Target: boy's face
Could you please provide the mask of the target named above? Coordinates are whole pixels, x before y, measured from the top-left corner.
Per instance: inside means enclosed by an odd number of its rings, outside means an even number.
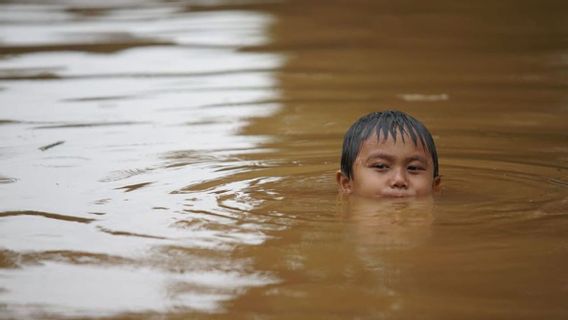
[[[375,198],[389,197],[390,198],[417,197],[429,195],[437,188],[440,182],[440,177],[433,178],[433,165],[431,155],[420,142],[416,146],[409,136],[405,135],[403,143],[400,133],[397,133],[396,144],[392,137],[378,139],[374,134],[364,141],[353,165],[353,176],[350,180],[340,172],[337,173],[337,180],[340,188],[344,193]]]

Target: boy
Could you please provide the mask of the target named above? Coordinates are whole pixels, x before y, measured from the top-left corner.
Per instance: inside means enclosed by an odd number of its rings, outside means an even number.
[[[335,176],[341,193],[374,198],[386,198],[418,197],[429,195],[435,190],[439,188],[440,180],[437,152],[432,136],[426,127],[419,121],[407,114],[399,111],[384,111],[371,113],[358,119],[345,134],[341,160],[341,168]]]

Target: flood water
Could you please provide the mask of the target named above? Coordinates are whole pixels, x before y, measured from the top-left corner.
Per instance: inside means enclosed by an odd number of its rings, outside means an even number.
[[[0,1],[0,318],[209,319],[566,319],[568,315],[568,40],[568,3],[560,1],[341,1],[254,1],[80,0],[14,1]],[[430,127],[438,147],[443,190],[432,199],[396,202],[338,198],[335,182],[343,134],[353,121],[365,113],[393,108],[409,112]]]

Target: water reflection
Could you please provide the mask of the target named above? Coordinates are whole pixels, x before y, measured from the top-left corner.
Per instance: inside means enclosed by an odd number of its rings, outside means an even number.
[[[359,276],[364,275],[373,289],[371,296],[382,303],[383,307],[376,311],[386,317],[398,316],[405,306],[404,288],[415,286],[412,279],[413,275],[407,264],[406,256],[422,250],[427,247],[432,236],[434,219],[435,206],[433,198],[395,200],[385,199],[377,200],[351,196],[347,199],[343,199],[343,216],[347,223],[346,232],[355,253],[355,257],[360,263]]]
[[[5,26],[1,30],[3,54],[0,63],[0,98],[4,106],[0,110],[1,160],[0,266],[1,286],[0,297],[4,312],[14,317],[73,316],[110,316],[114,314],[150,312],[221,312],[223,304],[248,288],[278,282],[276,275],[255,270],[248,259],[230,258],[236,247],[263,244],[268,228],[254,220],[246,220],[246,213],[261,203],[245,195],[251,184],[262,184],[262,177],[215,186],[204,192],[183,192],[207,181],[217,181],[246,170],[251,163],[238,158],[242,152],[263,152],[257,146],[268,138],[258,135],[235,135],[254,117],[266,117],[280,107],[277,103],[258,105],[257,101],[276,100],[279,95],[273,73],[284,60],[277,54],[239,52],[241,46],[265,44],[272,17],[263,13],[233,10],[195,11],[182,2],[99,2],[94,7],[55,0],[48,4],[25,5],[1,3]]]
[[[396,200],[384,199],[380,200],[351,196],[343,200],[342,208],[344,217],[352,226],[357,237],[356,243],[360,245],[381,250],[412,248],[426,241],[429,235],[434,218],[433,213],[434,203],[433,198]]]
[[[8,305],[4,311],[19,316],[43,317],[50,314],[62,314],[75,317],[90,314],[99,316],[107,316],[127,311],[132,312],[162,312],[166,310],[180,309],[184,310],[191,309],[202,312],[219,312],[219,303],[229,300],[247,287],[265,285],[275,281],[271,277],[242,272],[235,267],[235,270],[197,270],[196,265],[192,271],[179,270],[171,271],[148,267],[108,266],[101,265],[100,261],[86,261],[78,264],[43,261],[40,266],[29,266],[20,271],[11,270],[2,272],[4,286],[10,288],[4,295],[3,301]]]

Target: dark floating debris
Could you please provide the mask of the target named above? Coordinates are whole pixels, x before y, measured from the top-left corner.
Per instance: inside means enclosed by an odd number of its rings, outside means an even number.
[[[52,148],[62,144],[66,141],[57,141],[57,142],[44,146],[40,147],[39,150],[44,151],[45,151]]]

